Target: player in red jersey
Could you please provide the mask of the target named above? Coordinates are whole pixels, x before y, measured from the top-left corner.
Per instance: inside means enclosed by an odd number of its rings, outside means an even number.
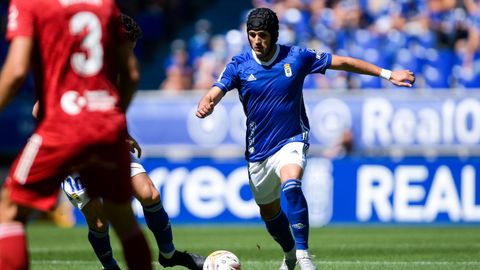
[[[151,269],[151,255],[146,241],[135,219],[130,203],[132,188],[130,180],[130,158],[126,141],[127,134],[125,112],[138,81],[128,59],[133,56],[122,32],[119,12],[113,0],[11,0],[9,8],[7,38],[11,43],[0,77],[0,112],[12,98],[27,75],[29,67],[33,67],[36,84],[36,93],[42,109],[39,115],[39,125],[27,144],[14,162],[1,192],[0,207],[0,270],[28,269],[28,254],[24,227],[32,208],[47,211],[55,205],[61,181],[71,172],[79,172],[90,197],[102,197],[105,211],[121,241],[127,265],[131,269]],[[120,81],[116,87],[117,74]]]
[[[160,194],[147,174],[143,166],[137,158],[140,158],[142,150],[137,141],[129,136],[127,140],[131,154],[131,180],[135,198],[141,203],[146,223],[155,238],[159,251],[159,262],[163,267],[182,266],[194,270],[202,270],[205,259],[205,257],[194,253],[183,251],[178,251],[173,242],[173,235],[169,217],[163,206],[160,198]],[[65,193],[72,204],[81,211],[84,216],[88,226],[88,239],[93,249],[95,254],[101,263],[104,270],[118,270],[120,269],[114,257],[110,242],[108,220],[102,210],[102,200],[99,198],[90,198],[87,193],[83,185],[81,178],[75,174],[67,177],[62,184],[62,188]],[[138,39],[142,36],[142,32],[138,24],[130,17],[125,14],[121,14],[122,26],[132,49],[134,48]],[[32,116],[36,119],[40,109],[37,101],[32,109]],[[131,57],[130,60],[135,70],[138,70],[135,57]]]

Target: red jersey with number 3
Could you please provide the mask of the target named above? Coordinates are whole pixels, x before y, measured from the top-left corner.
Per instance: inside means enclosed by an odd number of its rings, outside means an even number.
[[[32,64],[36,83],[37,97],[40,102],[40,110],[41,127],[49,129],[63,129],[62,134],[67,133],[70,138],[77,136],[85,137],[85,132],[91,126],[95,126],[96,132],[101,132],[97,125],[103,125],[102,121],[107,121],[108,125],[117,124],[125,120],[119,106],[119,95],[115,85],[116,63],[115,55],[116,47],[123,43],[125,39],[121,25],[120,15],[114,0],[11,0],[9,10],[7,33],[7,39],[24,36],[34,38],[35,46]],[[94,124],[92,125],[77,125],[78,122]]]
[[[8,18],[7,39],[14,40],[25,37],[33,40],[34,46],[31,58],[36,84],[37,98],[40,102],[40,123],[27,144],[14,162],[6,181],[4,187],[10,191],[10,199],[18,204],[42,210],[49,210],[55,205],[60,183],[70,172],[79,172],[91,197],[100,197],[115,202],[129,202],[132,195],[130,179],[130,158],[125,140],[127,135],[125,115],[120,107],[120,98],[115,82],[118,68],[116,53],[117,47],[126,41],[121,23],[120,14],[114,0],[11,0]]]

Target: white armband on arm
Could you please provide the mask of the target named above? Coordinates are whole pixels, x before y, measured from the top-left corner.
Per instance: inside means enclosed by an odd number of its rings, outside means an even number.
[[[382,69],[380,75],[378,76],[384,79],[389,80],[390,80],[392,72],[391,70],[386,69]]]

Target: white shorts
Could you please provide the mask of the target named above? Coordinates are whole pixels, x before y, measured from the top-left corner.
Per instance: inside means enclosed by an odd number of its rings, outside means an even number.
[[[77,208],[81,210],[90,200],[90,198],[86,192],[86,190],[81,181],[80,177],[76,172],[66,178],[61,185],[62,189],[67,196],[71,203]],[[138,174],[146,172],[143,166],[135,156],[131,155],[131,178]]]
[[[304,169],[306,165],[306,155],[308,151],[308,145],[302,142],[292,142],[287,144],[274,154],[261,162],[249,162],[248,167],[250,186],[255,200],[257,204],[268,204],[280,198],[280,188],[281,184],[280,177],[280,171],[282,167],[288,164],[296,164]]]

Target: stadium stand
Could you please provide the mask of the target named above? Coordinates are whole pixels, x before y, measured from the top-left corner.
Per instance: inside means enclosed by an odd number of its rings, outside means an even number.
[[[280,43],[314,47],[318,50],[326,50],[338,54],[362,58],[388,68],[392,68],[400,66],[412,69],[418,73],[417,88],[441,89],[457,87],[462,88],[479,88],[479,44],[475,40],[480,29],[479,25],[480,9],[476,1],[452,1],[448,0],[434,1],[411,0],[393,1],[353,0],[317,0],[301,1],[285,0],[283,1],[252,1],[252,7],[265,6],[273,8],[279,16],[281,25]],[[205,74],[210,74],[210,81],[215,80],[225,63],[237,52],[248,47],[243,25],[235,29],[226,30],[220,34],[201,29],[190,39],[185,39],[188,45],[189,60],[187,61],[193,70],[192,77],[193,86],[198,78],[203,80],[202,84],[209,85],[205,81]],[[335,80],[310,79],[306,83],[306,88],[323,89],[357,89],[378,89],[389,87],[378,79],[357,75],[348,77],[348,82],[343,84]],[[240,16],[239,22],[249,9],[241,11],[224,11],[220,13]],[[211,17],[198,21],[199,25],[207,25]],[[331,75],[340,78],[345,75]]]

